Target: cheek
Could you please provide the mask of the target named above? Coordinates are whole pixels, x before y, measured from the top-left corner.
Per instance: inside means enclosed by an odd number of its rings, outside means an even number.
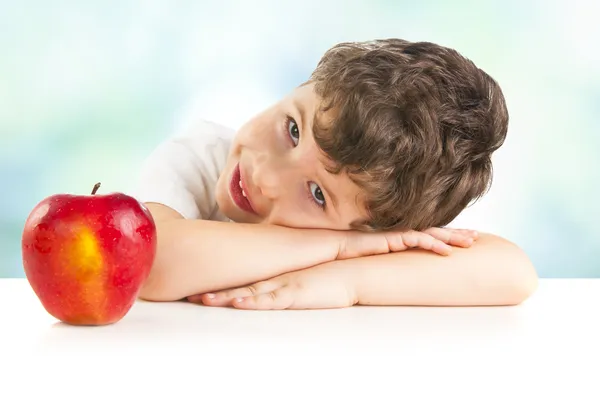
[[[227,172],[225,169],[219,178],[216,185],[215,190],[215,199],[219,207],[223,208],[226,203],[226,199],[228,194],[227,189]]]
[[[304,202],[306,199],[302,194],[286,192],[288,193],[279,199],[270,216],[270,222],[274,224],[281,225],[293,228],[327,228],[326,219],[317,213],[308,205]]]
[[[282,211],[273,216],[269,221],[270,224],[274,224],[291,228],[306,229],[326,229],[330,227],[322,218],[300,211],[283,211],[283,208]]]
[[[229,201],[229,187],[232,174],[234,168],[238,162],[238,157],[234,155],[230,155],[227,160],[226,164],[218,178],[215,188],[215,198],[219,206],[226,206]]]
[[[275,145],[280,141],[277,140],[281,138],[281,126],[278,125],[276,117],[269,115],[264,115],[266,117],[258,118],[247,124],[239,133],[236,138],[237,144],[242,147],[256,148],[258,149]]]

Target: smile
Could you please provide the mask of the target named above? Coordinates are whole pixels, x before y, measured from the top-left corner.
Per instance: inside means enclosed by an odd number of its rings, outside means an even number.
[[[247,196],[243,188],[243,186],[241,180],[239,182],[239,186],[242,191],[242,195],[245,197],[247,197]]]
[[[230,195],[232,199],[236,206],[242,210],[251,214],[257,215],[257,213],[254,209],[251,202],[251,198],[249,196],[247,187],[244,182],[243,176],[242,176],[239,163],[237,164],[233,172],[229,187]]]

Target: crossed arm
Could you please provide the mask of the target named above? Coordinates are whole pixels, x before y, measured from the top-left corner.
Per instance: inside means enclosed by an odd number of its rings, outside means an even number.
[[[451,231],[438,231],[429,239],[408,235],[389,235],[382,240],[380,235],[349,235],[345,232],[314,230],[299,230],[269,225],[224,223],[199,220],[185,220],[173,210],[161,205],[147,204],[157,224],[159,246],[153,269],[139,296],[145,300],[164,301],[184,299],[213,306],[232,306],[245,309],[334,308],[355,305],[420,305],[443,306],[484,305],[516,305],[529,297],[538,285],[535,269],[523,251],[511,242],[490,234],[480,234],[472,244]],[[450,254],[440,240],[454,245]]]

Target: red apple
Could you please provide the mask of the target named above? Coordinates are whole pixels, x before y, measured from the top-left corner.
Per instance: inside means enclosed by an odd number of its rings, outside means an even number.
[[[44,199],[32,210],[25,224],[22,239],[22,255],[25,274],[33,290],[48,313],[66,323],[76,325],[107,325],[121,320],[129,311],[136,300],[142,285],[148,276],[155,256],[157,239],[155,223],[148,209],[134,198],[123,193],[95,194],[101,184],[96,184],[90,195],[57,194]]]

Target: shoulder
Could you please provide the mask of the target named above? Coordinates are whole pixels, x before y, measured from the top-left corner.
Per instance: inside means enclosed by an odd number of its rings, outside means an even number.
[[[166,167],[184,167],[190,172],[194,172],[196,168],[200,167],[204,169],[209,168],[211,174],[218,173],[219,169],[224,167],[235,134],[235,130],[224,125],[204,119],[193,119],[177,126],[171,134],[165,137],[161,143],[154,149],[146,159],[145,164]]]
[[[229,152],[234,135],[234,130],[220,124],[203,119],[195,119],[176,128],[175,132],[166,137],[146,158],[142,164],[137,183],[136,195],[142,202],[162,204],[176,211],[185,218],[194,219],[198,218],[210,219],[215,217],[216,206],[215,191],[217,182],[221,172],[226,164]]]
[[[235,130],[227,126],[205,119],[195,119],[181,125],[176,129],[174,134],[167,139],[167,141],[184,146],[191,150],[214,149],[228,149],[235,135]]]

